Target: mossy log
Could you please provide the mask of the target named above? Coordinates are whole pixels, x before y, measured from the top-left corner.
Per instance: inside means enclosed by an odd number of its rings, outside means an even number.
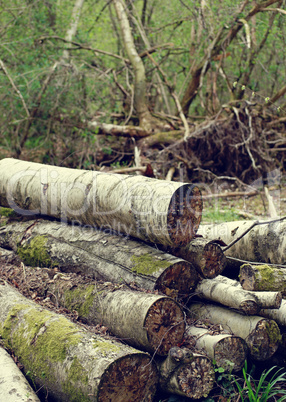
[[[163,360],[157,360],[160,381],[159,382],[160,388],[164,391],[194,399],[206,398],[213,387],[215,378],[212,362],[206,355],[191,352],[188,348],[173,347],[171,348],[167,357]]]
[[[10,355],[0,346],[0,400],[4,402],[40,402],[40,400],[30,385],[27,380],[18,367]]]
[[[148,354],[114,340],[106,339],[101,336],[94,334],[75,324],[66,318],[42,307],[22,296],[8,284],[0,284],[0,334],[7,347],[11,348],[24,368],[24,372],[29,375],[36,385],[47,389],[48,394],[56,401],[112,401],[116,402],[137,401],[149,401],[153,398],[158,380],[157,369]]]
[[[139,286],[148,290],[157,290],[176,299],[182,299],[189,296],[190,290],[194,288],[198,282],[199,276],[192,264],[144,244],[116,234],[106,233],[98,230],[43,220],[39,219],[22,222],[12,222],[4,227],[0,228],[0,247],[11,247],[27,266],[58,267],[63,271],[81,273],[97,279],[119,283],[129,283],[134,282]]]
[[[0,206],[13,208],[18,213],[24,215],[47,215],[65,221],[76,222],[94,227],[111,229],[149,242],[170,245],[186,245],[194,236],[200,223],[202,210],[202,200],[201,193],[198,187],[194,185],[163,181],[151,178],[136,175],[132,176],[66,168],[46,165],[7,158],[0,161]]]
[[[192,338],[195,342],[195,348],[204,352],[212,361],[214,360],[217,367],[222,367],[227,372],[236,372],[241,370],[247,357],[248,349],[245,341],[241,337],[223,333],[215,333],[211,330],[204,328],[188,325],[185,332],[185,339]]]
[[[193,239],[187,246],[178,248],[173,248],[171,253],[186,260],[192,263],[202,277],[207,278],[214,278],[222,273],[226,266],[227,260],[221,248],[217,243],[199,237]]]
[[[196,295],[203,299],[210,300],[241,311],[249,315],[255,315],[263,308],[279,308],[282,300],[282,292],[251,292],[243,289],[239,282],[220,275],[212,279],[204,279],[196,286]]]
[[[167,355],[170,348],[182,342],[185,328],[184,314],[179,306],[173,299],[161,295],[131,290],[127,286],[88,280],[79,275],[73,274],[63,274],[52,269],[10,266],[1,266],[0,271],[0,276],[13,283],[17,283],[18,287],[33,297],[50,298],[56,306],[61,306],[72,311],[77,311],[79,318],[88,324],[95,325],[99,324],[106,327],[117,337],[121,338],[128,344],[159,355]]]
[[[286,220],[282,220],[269,223],[256,225],[252,229],[233,245],[229,249],[225,251],[225,255],[242,260],[256,262],[264,262],[274,264],[285,264],[286,242]],[[227,245],[234,241],[239,237],[255,223],[255,221],[236,221],[232,222],[228,222],[212,225],[201,225],[198,234],[209,240],[221,240]]]
[[[253,265],[250,263],[244,264],[240,267],[240,272],[239,277],[241,285],[244,289],[254,291],[276,291],[281,292],[283,296],[286,296],[286,269],[275,267],[270,266],[266,264],[260,265]]]
[[[197,303],[193,303],[189,305],[188,316],[193,319],[205,320],[209,323],[221,325],[225,331],[230,332],[234,335],[240,337],[245,340],[252,358],[258,361],[263,361],[269,359],[277,350],[281,337],[279,327],[275,321],[263,318],[259,316],[247,316],[223,307],[211,304]]]

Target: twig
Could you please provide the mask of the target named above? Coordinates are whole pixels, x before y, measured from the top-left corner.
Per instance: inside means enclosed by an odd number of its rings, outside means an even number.
[[[4,62],[0,59],[0,65],[4,73],[7,77],[9,80],[13,88],[20,98],[24,108],[28,117],[30,117],[30,113],[23,97],[21,93],[17,87],[16,86],[13,80],[9,74],[5,66]]]
[[[234,240],[228,245],[223,248],[222,247],[223,252],[227,251],[230,248],[240,240],[251,230],[256,226],[260,225],[269,224],[277,222],[280,222],[286,219],[286,216],[284,216],[284,217],[267,221],[256,221],[247,229],[237,238]]]

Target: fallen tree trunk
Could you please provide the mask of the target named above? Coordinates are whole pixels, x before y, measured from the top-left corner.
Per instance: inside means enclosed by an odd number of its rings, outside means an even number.
[[[213,333],[210,329],[187,325],[185,333],[185,339],[191,338],[195,340],[195,348],[198,350],[204,351],[211,360],[214,360],[217,367],[222,367],[227,372],[236,372],[241,370],[247,357],[248,348],[244,340],[240,337],[228,334]]]
[[[197,270],[199,274],[206,278],[213,278],[222,273],[226,266],[227,261],[225,256],[221,248],[217,243],[201,238],[194,238],[186,247],[175,248],[171,250],[172,254],[182,258],[192,263]]]
[[[194,236],[200,223],[202,210],[202,200],[199,188],[193,185],[162,181],[141,176],[125,176],[109,173],[71,169],[28,162],[6,158],[0,161],[1,177],[0,182],[0,205],[8,207],[23,215],[48,215],[66,221],[75,221],[81,224],[111,229],[151,242],[168,245],[186,245]]]
[[[243,235],[244,232],[252,227],[250,231],[246,234],[238,241],[228,249],[224,251],[226,256],[233,257],[242,260],[257,262],[264,262],[274,264],[284,264],[285,260],[286,246],[286,220],[275,220],[272,222],[267,221],[264,225],[262,222],[252,228],[256,221],[242,221],[226,222],[214,225],[202,225],[198,233],[208,240],[219,240],[228,245]]]
[[[31,266],[58,267],[63,271],[81,273],[97,279],[119,283],[129,283],[134,282],[139,286],[148,290],[157,290],[176,299],[182,299],[189,296],[190,290],[194,288],[198,282],[199,276],[195,269],[190,263],[137,241],[131,240],[125,237],[82,227],[41,220],[32,220],[24,222],[12,222],[0,229],[0,247],[11,247],[19,256],[25,264]]]
[[[284,298],[279,309],[262,309],[260,312],[260,314],[264,317],[268,318],[277,322],[277,324],[282,326],[285,327],[286,327],[286,301]],[[284,341],[285,345],[286,345],[286,344]]]
[[[211,361],[207,356],[196,353],[192,353],[189,349],[185,348],[174,347],[170,349],[168,356],[165,360],[157,361],[160,375],[160,388],[164,391],[184,396],[194,399],[206,398],[213,387],[215,378],[213,366]]]
[[[206,320],[210,323],[221,325],[225,331],[230,331],[236,336],[238,336],[245,340],[252,358],[259,361],[267,360],[274,354],[278,347],[281,337],[279,328],[275,321],[262,318],[258,316],[246,316],[228,309],[214,305],[201,303],[194,303],[189,305],[188,316],[193,319]]]
[[[250,264],[243,264],[240,268],[240,272],[239,276],[240,282],[243,288],[247,290],[256,291],[265,291],[265,290],[282,292],[282,296],[286,296],[286,270],[282,268],[277,268],[270,266],[266,265],[254,265]]]
[[[90,400],[122,402],[129,401],[151,401],[155,392],[158,379],[156,368],[148,354],[139,351],[131,347],[89,332],[64,317],[50,311],[26,299],[7,284],[0,284],[0,334],[7,346],[12,349],[15,354],[23,365],[25,373],[29,372],[35,384],[47,388],[49,395],[53,397],[55,401],[61,401]]]
[[[63,274],[52,269],[9,266],[2,266],[0,270],[1,277],[18,286],[24,293],[34,297],[50,298],[56,306],[61,306],[73,311],[77,311],[80,319],[88,324],[95,325],[99,324],[106,327],[117,337],[123,339],[128,344],[159,355],[167,355],[170,348],[180,343],[183,339],[185,327],[184,315],[178,304],[172,299],[168,297],[154,294],[131,290],[126,285],[117,285],[87,280],[76,274]]]
[[[32,388],[10,355],[0,346],[0,400],[4,402],[40,402],[40,400],[37,396]]]
[[[255,315],[263,308],[279,308],[282,300],[282,292],[251,292],[243,289],[239,282],[220,275],[212,279],[204,279],[196,286],[196,295],[204,299],[220,303],[221,304],[241,311],[250,315]]]

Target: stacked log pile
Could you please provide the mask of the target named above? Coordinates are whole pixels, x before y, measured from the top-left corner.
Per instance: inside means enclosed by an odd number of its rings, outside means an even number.
[[[152,401],[159,390],[195,399],[207,397],[215,383],[214,363],[226,371],[239,372],[248,357],[257,361],[265,361],[272,357],[281,343],[281,330],[285,324],[285,286],[264,286],[267,281],[259,280],[264,265],[241,264],[240,282],[223,276],[230,264],[228,255],[215,240],[218,236],[197,237],[202,211],[202,200],[199,188],[193,185],[162,181],[139,176],[126,176],[54,167],[4,158],[0,163],[0,204],[1,208],[0,247],[0,335],[6,348],[15,355],[23,368],[23,373],[31,375],[34,386],[45,390],[54,400],[65,401]],[[9,386],[3,391],[0,384],[0,393],[9,392]]]

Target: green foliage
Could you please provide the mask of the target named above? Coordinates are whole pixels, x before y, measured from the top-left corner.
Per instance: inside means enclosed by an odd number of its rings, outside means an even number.
[[[286,374],[285,370],[281,368],[279,369],[275,366],[266,371],[262,373],[260,378],[258,381],[254,380],[251,374],[247,373],[247,360],[243,369],[244,384],[241,386],[237,380],[235,380],[235,383],[239,392],[242,402],[246,401],[253,402],[264,402],[268,401],[272,397],[276,397],[275,401],[282,401],[286,400],[286,391],[285,387],[286,381]]]
[[[210,222],[213,223],[217,223],[231,221],[240,220],[241,216],[235,211],[235,209],[223,206],[220,200],[218,200],[217,204],[213,206],[204,206],[204,209],[202,217],[202,223]]]

